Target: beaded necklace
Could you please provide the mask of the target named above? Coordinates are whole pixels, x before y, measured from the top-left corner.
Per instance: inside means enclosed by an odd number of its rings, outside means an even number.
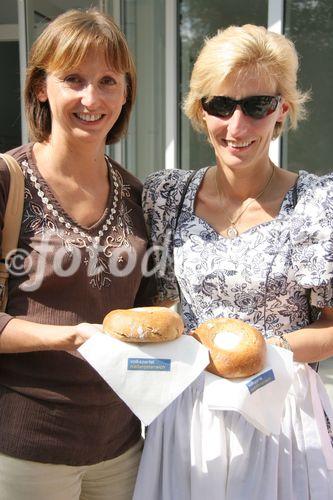
[[[49,199],[45,194],[40,183],[38,181],[36,175],[26,161],[26,171],[43,204],[47,209],[58,221],[62,225],[69,231],[71,231],[76,235],[84,239],[88,245],[91,244],[97,248],[100,244],[101,239],[105,233],[112,224],[114,220],[119,198],[119,185],[115,171],[109,159],[106,157],[107,164],[111,174],[113,193],[113,198],[112,207],[108,216],[100,231],[98,231],[98,236],[94,237],[90,235],[80,227],[65,219],[57,210]]]

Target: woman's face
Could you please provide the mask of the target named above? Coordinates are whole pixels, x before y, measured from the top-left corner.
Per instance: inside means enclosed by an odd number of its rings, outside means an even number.
[[[66,71],[48,72],[43,88],[38,92],[39,101],[48,101],[51,109],[52,125],[51,138],[61,137],[70,140],[99,143],[104,142],[109,131],[117,120],[126,101],[126,88],[125,75],[118,73],[107,65],[104,55],[92,49],[78,66]]]
[[[277,121],[282,121],[288,109],[287,105],[281,100],[274,112],[263,118],[257,119],[251,117],[244,114],[239,105],[236,108],[233,114],[228,117],[217,117],[209,114],[203,109],[203,118],[206,124],[208,135],[214,148],[217,159],[222,165],[231,169],[243,169],[249,166],[258,166],[267,163],[270,144],[274,130],[274,127]],[[245,77],[232,81],[231,77],[227,83],[224,83],[220,90],[219,95],[228,97],[238,100],[246,97],[262,95],[276,96],[276,90],[273,84],[264,79],[259,79],[248,71]]]

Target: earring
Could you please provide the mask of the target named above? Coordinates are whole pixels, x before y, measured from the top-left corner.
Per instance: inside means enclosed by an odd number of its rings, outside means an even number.
[[[45,86],[45,82],[43,82],[39,84],[36,90],[36,94],[37,98],[40,102],[45,102],[49,99],[48,98]]]
[[[41,92],[37,94],[37,97],[40,102],[46,102],[48,99],[46,95],[42,92]]]

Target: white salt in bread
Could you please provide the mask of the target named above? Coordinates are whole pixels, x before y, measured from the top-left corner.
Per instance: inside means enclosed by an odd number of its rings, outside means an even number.
[[[266,343],[262,335],[257,329],[238,319],[216,318],[203,323],[193,332],[193,336],[209,349],[211,361],[207,369],[210,372],[226,378],[233,378],[248,377],[255,374],[264,368],[266,356]]]
[[[180,336],[183,332],[184,328],[183,322],[179,314],[172,310],[166,307],[158,307],[152,306],[150,307],[144,307],[112,311],[105,316],[103,323],[103,328],[104,332],[116,338],[125,342],[143,343],[146,342],[163,342],[173,340]]]

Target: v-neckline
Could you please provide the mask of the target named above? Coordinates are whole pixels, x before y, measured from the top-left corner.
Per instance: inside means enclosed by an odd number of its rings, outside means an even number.
[[[269,220],[257,224],[244,231],[234,238],[229,238],[220,233],[205,219],[196,214],[195,209],[195,203],[198,192],[205,176],[207,172],[213,166],[210,166],[199,169],[200,175],[194,176],[193,180],[195,188],[190,191],[192,196],[190,200],[190,207],[192,216],[202,223],[219,237],[223,240],[232,242],[239,241],[243,235],[246,237],[246,235],[256,231],[262,227],[272,224],[279,221],[284,217],[287,206],[292,204],[292,193],[295,187],[299,185],[299,182],[304,171],[300,171],[299,174],[294,183],[285,194],[280,206],[277,216]]]
[[[34,158],[32,151],[33,147],[33,143],[32,142],[28,150],[27,149],[28,164],[33,173],[30,177],[30,179],[35,186],[37,190],[38,195],[41,199],[42,203],[48,207],[48,205],[52,205],[55,210],[61,215],[57,218],[66,225],[66,221],[68,221],[72,227],[77,227],[78,229],[88,233],[93,233],[102,225],[106,224],[110,210],[112,197],[114,196],[114,182],[112,169],[114,168],[111,163],[108,157],[105,156],[108,167],[109,191],[105,209],[99,219],[89,226],[84,226],[74,219],[63,207],[57,198],[52,189],[39,170]],[[46,203],[46,198],[50,202]],[[61,216],[65,220],[61,221]]]

